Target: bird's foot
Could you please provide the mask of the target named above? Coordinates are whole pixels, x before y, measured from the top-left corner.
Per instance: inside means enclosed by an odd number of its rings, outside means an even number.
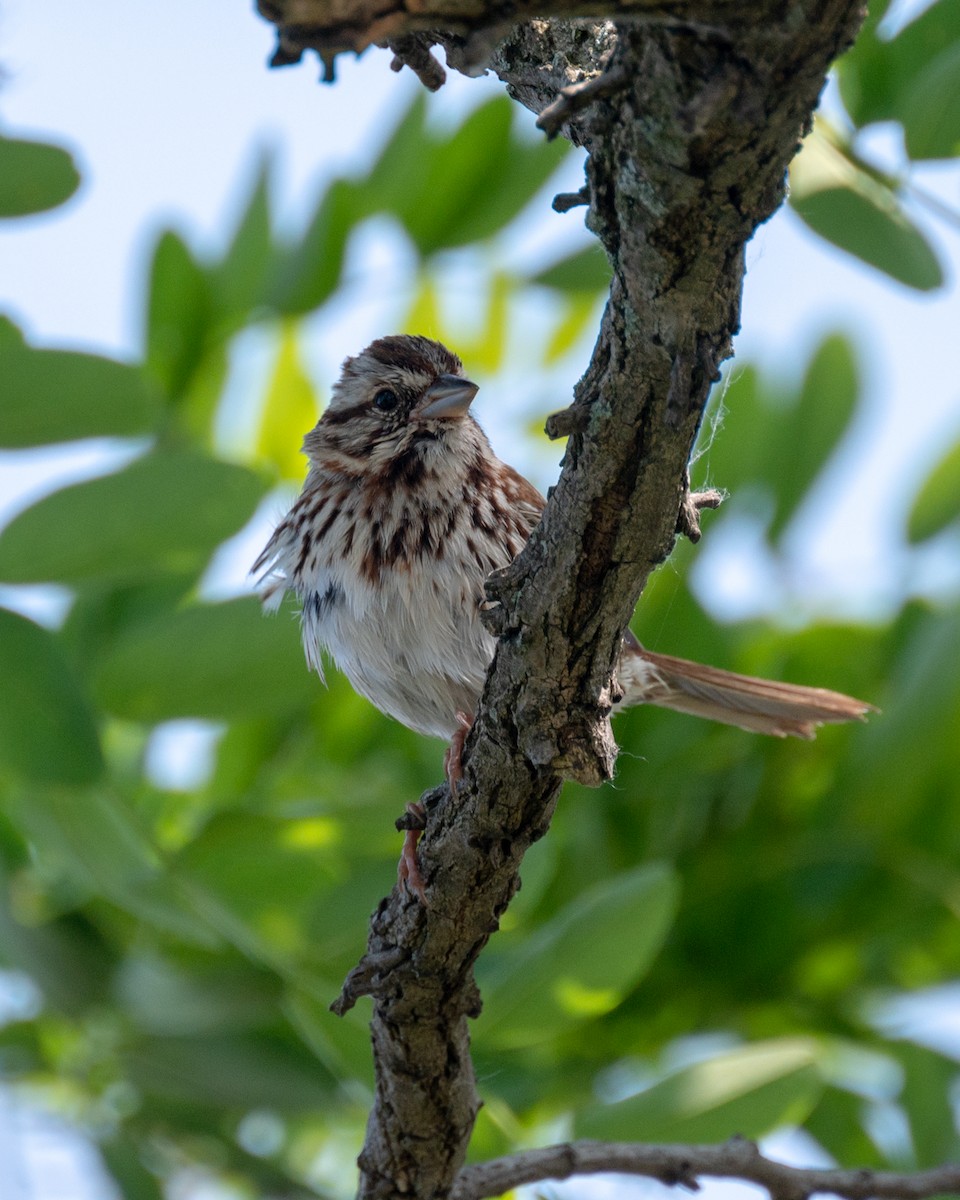
[[[424,881],[419,868],[417,848],[420,837],[425,826],[426,810],[422,803],[410,803],[406,805],[407,822],[403,846],[397,869],[398,884],[404,886],[419,899],[424,906],[428,906]]]
[[[458,726],[452,737],[444,757],[444,769],[452,794],[456,794],[457,788],[463,776],[462,761],[462,755],[465,742],[473,723],[473,718],[458,710],[455,715]]]

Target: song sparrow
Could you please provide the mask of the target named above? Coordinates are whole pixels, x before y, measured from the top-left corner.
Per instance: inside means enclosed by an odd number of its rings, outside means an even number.
[[[478,387],[464,377],[460,359],[439,343],[418,335],[381,338],[345,362],[326,411],[303,443],[310,465],[301,495],[276,530],[255,565],[265,606],[276,607],[287,589],[295,590],[302,604],[302,632],[307,662],[323,677],[322,650],[326,650],[357,691],[385,713],[418,732],[452,739],[446,766],[455,787],[464,736],[472,721],[496,643],[480,621],[485,578],[517,556],[540,517],[546,501],[528,481],[496,457],[469,409]],[[624,696],[619,708],[646,702],[772,735],[811,738],[819,724],[862,718],[871,706],[836,692],[747,677],[646,650],[628,631],[619,676]],[[422,896],[413,837],[408,836],[399,874]]]

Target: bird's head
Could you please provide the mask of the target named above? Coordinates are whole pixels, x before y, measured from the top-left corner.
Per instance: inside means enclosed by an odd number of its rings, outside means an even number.
[[[396,470],[405,465],[415,470],[424,462],[476,444],[477,438],[486,440],[468,412],[478,387],[464,376],[461,360],[441,343],[421,336],[398,335],[380,338],[356,356],[346,359],[328,406],[318,424],[305,438],[304,449],[315,467],[364,474]]]

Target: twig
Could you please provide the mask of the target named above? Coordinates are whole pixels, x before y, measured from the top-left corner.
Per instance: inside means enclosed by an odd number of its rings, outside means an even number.
[[[573,1176],[613,1172],[647,1177],[698,1191],[700,1176],[731,1178],[758,1184],[780,1200],[804,1200],[817,1193],[832,1193],[848,1200],[919,1200],[940,1195],[960,1195],[960,1165],[950,1165],[913,1173],[835,1168],[798,1168],[779,1163],[762,1155],[754,1142],[736,1136],[722,1145],[652,1145],[636,1143],[608,1143],[584,1140],[524,1152],[461,1169],[454,1184],[450,1200],[477,1200],[499,1196],[512,1188],[545,1180],[564,1180]]]
[[[388,45],[394,54],[390,68],[395,72],[400,72],[405,65],[417,75],[424,87],[433,92],[437,91],[446,80],[446,74],[441,64],[431,52],[432,40],[427,36],[413,34],[389,40]]]
[[[550,141],[558,135],[562,127],[571,117],[596,100],[611,95],[624,88],[630,78],[623,67],[615,67],[584,81],[562,88],[557,99],[542,111],[536,121],[537,127],[544,131]]]
[[[578,191],[571,193],[560,193],[555,196],[552,202],[552,209],[558,213],[565,213],[576,207],[590,205],[589,189],[586,185]]]
[[[699,541],[702,535],[700,524],[700,513],[703,508],[715,509],[719,507],[725,498],[723,492],[715,489],[711,489],[701,492],[694,492],[686,491],[678,515],[677,532],[687,537],[691,542],[695,543]]]
[[[341,1017],[352,1008],[361,997],[375,994],[383,984],[386,978],[408,955],[404,948],[397,947],[389,951],[376,955],[368,953],[363,956],[357,966],[350,971],[345,980],[339,995],[330,1005],[330,1010]]]
[[[582,433],[586,428],[589,421],[589,408],[582,404],[574,404],[547,417],[545,424],[545,432],[552,441],[578,433]]]

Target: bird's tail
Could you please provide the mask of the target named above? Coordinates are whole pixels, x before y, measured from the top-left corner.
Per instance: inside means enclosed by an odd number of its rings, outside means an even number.
[[[739,674],[627,645],[620,670],[620,682],[624,690],[623,707],[646,703],[736,726],[746,730],[781,737],[792,736],[812,740],[819,725],[862,719],[874,709],[871,705],[843,694],[824,689],[771,681]]]

